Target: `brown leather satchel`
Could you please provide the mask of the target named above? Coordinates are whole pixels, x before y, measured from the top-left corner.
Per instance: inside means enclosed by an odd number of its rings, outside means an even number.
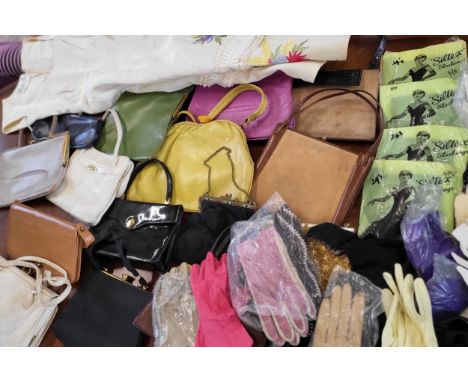
[[[382,124],[379,112],[377,100],[370,94],[364,91],[352,91],[345,89],[337,89],[332,94],[327,90],[320,90],[303,99],[288,119],[277,127],[267,144],[257,164],[251,196],[258,205],[264,204],[274,192],[278,192],[295,213],[303,222],[319,224],[325,222],[332,222],[338,225],[342,224],[362,186],[365,177],[371,165],[378,147],[382,131]],[[350,95],[363,100],[374,112],[377,117],[378,132],[377,138],[366,154],[357,154],[317,139],[306,136],[288,128],[291,120],[299,115],[308,107],[332,98]],[[319,99],[305,107],[306,102],[314,97]]]
[[[74,224],[65,220],[42,212],[17,202],[11,205],[9,212],[7,242],[7,253],[11,259],[15,259],[21,256],[37,256],[49,260],[65,269],[70,282],[74,283],[79,280],[81,267],[82,249],[87,247],[94,242],[94,237],[83,224]],[[52,274],[55,274],[52,269]]]
[[[296,119],[296,130],[305,135],[312,137],[331,140],[373,141],[376,137],[376,117],[374,111],[371,109],[360,99],[351,94],[347,94],[340,97],[332,97],[300,113]],[[379,86],[379,70],[362,70],[361,74],[359,86],[346,86],[346,90],[364,90],[372,95],[368,97],[365,92],[360,93],[372,102],[377,98]],[[327,90],[324,95],[331,94],[337,91],[332,87],[308,86],[293,88],[293,97],[296,104],[301,102],[305,97],[322,89]]]

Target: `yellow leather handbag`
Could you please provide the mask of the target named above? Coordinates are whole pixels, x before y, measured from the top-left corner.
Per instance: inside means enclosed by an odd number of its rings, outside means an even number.
[[[155,157],[166,164],[173,176],[173,203],[183,205],[185,211],[192,212],[198,211],[200,197],[206,195],[214,197],[225,197],[242,202],[248,202],[253,179],[254,165],[249,150],[245,134],[242,127],[231,121],[225,120],[214,120],[218,114],[240,94],[247,91],[256,91],[262,96],[261,101],[256,111],[248,117],[242,125],[243,127],[260,117],[265,111],[267,104],[266,94],[257,86],[250,84],[244,84],[236,87],[226,94],[207,116],[199,116],[198,120],[188,111],[178,113],[188,115],[191,121],[178,122],[171,127],[161,148]],[[130,187],[127,196],[129,200],[157,203],[164,203],[166,190],[160,187],[165,183],[165,175],[159,166],[149,165],[137,175]]]

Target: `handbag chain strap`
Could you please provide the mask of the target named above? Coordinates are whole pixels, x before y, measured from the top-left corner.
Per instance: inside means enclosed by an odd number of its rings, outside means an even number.
[[[248,192],[238,185],[235,178],[235,165],[232,159],[231,154],[232,150],[225,146],[223,146],[218,149],[212,154],[204,161],[204,165],[208,168],[208,190],[206,195],[210,195],[211,191],[211,181],[212,167],[207,163],[219,153],[224,150],[226,151],[226,154],[231,166],[231,178],[233,183],[236,188],[247,196],[247,200],[250,201],[250,196]],[[233,197],[230,195],[225,196],[230,199]]]

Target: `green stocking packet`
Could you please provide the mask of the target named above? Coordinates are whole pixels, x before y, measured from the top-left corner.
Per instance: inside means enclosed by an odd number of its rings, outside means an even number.
[[[414,82],[430,80],[438,78],[450,78],[456,80],[459,74],[461,63],[467,60],[466,44],[464,40],[457,41],[429,46],[424,48],[400,52],[386,52],[382,58],[382,84],[387,85],[410,82]]]
[[[468,129],[459,127],[434,125],[426,125],[411,127],[386,129],[383,134],[376,157],[376,159],[397,160],[403,160],[450,163],[454,166],[456,173],[456,190],[461,192],[463,185],[463,175],[466,169],[468,161]]]
[[[436,80],[395,85],[386,85],[380,87],[380,101],[386,128],[391,128],[425,125],[444,125],[461,126],[455,110],[452,105],[457,86],[456,81],[449,79],[434,79]]]
[[[442,190],[439,208],[441,214],[443,228],[450,233],[454,227],[454,199],[457,193],[455,182],[455,169],[450,163],[443,163],[396,160],[375,160],[365,181],[364,185],[361,208],[358,235],[363,236],[370,234],[380,238],[400,239],[400,224],[408,206],[414,198],[418,187],[428,184],[440,186]]]

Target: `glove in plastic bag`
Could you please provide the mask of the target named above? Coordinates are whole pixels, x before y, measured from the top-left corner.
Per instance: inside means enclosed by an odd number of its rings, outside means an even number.
[[[171,271],[160,276],[153,290],[153,324],[155,340],[154,346],[186,346],[194,346],[196,333],[198,326],[198,315],[196,309],[195,303],[190,286],[190,267],[185,262],[178,267],[171,268]]]
[[[449,232],[453,231],[454,219],[454,198],[461,190],[456,188],[456,173],[454,167],[447,163],[392,160],[375,160],[364,183],[359,225],[359,236],[363,237],[372,234],[378,238],[401,239],[400,223],[408,208],[414,201],[416,192],[424,185],[434,185],[441,190],[441,195],[437,210],[441,213],[442,227]]]
[[[457,264],[453,261],[442,256],[434,256],[434,270],[432,278],[426,284],[431,299],[433,315],[437,319],[443,318],[452,313],[458,314],[468,307],[468,288],[456,268]]]
[[[438,78],[449,78],[456,79],[459,73],[461,64],[466,61],[467,56],[466,49],[466,44],[464,40],[458,40],[450,42],[428,46],[424,48],[411,50],[400,52],[394,52],[386,51],[382,58],[382,84],[392,84],[430,80]]]
[[[378,322],[377,317],[384,312],[381,300],[381,290],[366,278],[356,273],[345,270],[337,265],[333,271],[326,289],[319,313],[313,339],[313,346],[375,346],[379,336]]]
[[[459,245],[456,240],[442,229],[440,220],[440,216],[437,210],[441,193],[439,187],[430,185],[420,187],[401,224],[401,231],[408,257],[411,263],[425,281],[429,280],[432,276],[433,272],[434,257],[438,255],[446,258],[450,258],[451,252],[460,253]]]
[[[309,325],[307,320],[316,318],[316,309],[313,298],[309,295],[290,257],[296,255],[288,252],[288,246],[275,228],[275,215],[285,204],[278,194],[274,194],[270,200],[256,212],[249,221],[235,223],[231,230],[231,242],[228,249],[228,270],[232,304],[241,320],[245,325],[254,329],[263,331],[269,340],[280,346],[287,342],[295,345],[299,343],[299,338],[308,335]],[[284,235],[286,242],[293,238],[300,240],[294,235]],[[317,289],[313,294],[320,293],[316,279]]]
[[[387,128],[392,127],[394,128],[403,127],[425,125],[439,125],[462,126],[457,114],[452,104],[454,95],[457,88],[457,81],[446,78],[441,78],[425,82],[414,82],[405,84],[393,85],[385,85],[380,87],[380,104],[382,109],[384,121]]]

